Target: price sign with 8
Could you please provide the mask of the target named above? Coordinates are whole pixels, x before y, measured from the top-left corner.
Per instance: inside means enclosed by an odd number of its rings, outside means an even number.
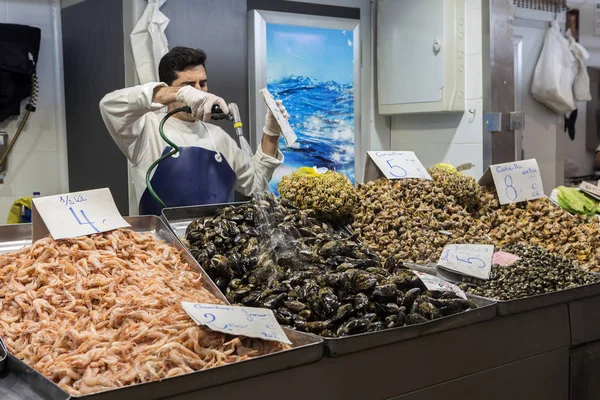
[[[498,196],[500,204],[506,204],[536,199],[545,197],[540,173],[536,160],[532,159],[502,164],[491,165],[490,170]]]
[[[412,151],[368,151],[367,153],[383,174],[388,179],[418,178],[431,180],[432,179],[424,166]]]

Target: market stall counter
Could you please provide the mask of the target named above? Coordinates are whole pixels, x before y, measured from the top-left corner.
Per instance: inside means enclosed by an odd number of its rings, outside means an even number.
[[[315,362],[321,358],[323,351],[323,341],[317,337],[286,329],[286,334],[292,344],[288,349],[264,354],[206,369],[143,383],[132,384],[107,390],[106,386],[91,393],[74,395],[63,390],[54,382],[39,374],[16,357],[11,354],[3,364],[5,369],[0,375],[0,398],[5,399],[17,398],[58,400],[70,398],[127,399],[135,398],[146,399],[160,399],[205,388],[272,372],[281,369],[292,368],[301,364]],[[125,218],[133,231],[140,233],[148,233],[174,247],[184,261],[194,270],[201,272],[199,266],[179,242],[168,227],[158,217],[150,216]],[[9,238],[0,248],[5,252],[30,243],[31,231],[29,225],[9,225],[0,227],[0,238]],[[225,305],[229,303],[207,276],[203,276],[202,286]],[[164,355],[169,360],[170,356]]]
[[[482,298],[472,298],[477,308],[450,315],[430,321],[424,321],[420,323],[371,332],[367,332],[341,337],[323,337],[327,354],[332,357],[337,357],[364,350],[439,332],[473,324],[491,319],[496,315],[495,301]],[[163,209],[162,218],[184,244],[190,245],[185,237],[186,231],[192,222],[197,221],[202,218],[214,217],[225,208],[238,207],[246,203],[237,203],[235,204],[223,204],[204,206],[169,208]]]

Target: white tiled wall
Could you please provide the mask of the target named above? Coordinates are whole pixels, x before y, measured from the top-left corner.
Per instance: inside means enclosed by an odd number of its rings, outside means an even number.
[[[466,107],[468,111],[461,115],[438,114],[398,116],[392,117],[392,129],[391,146],[393,150],[413,150],[426,167],[441,162],[447,162],[456,166],[464,163],[471,162],[476,166],[465,173],[478,178],[483,174],[483,130],[482,117],[483,113],[482,72],[482,19],[481,0],[467,0],[466,21],[466,96],[467,100]]]
[[[62,40],[60,26],[60,0],[0,0],[0,23],[8,23],[21,24],[39,27],[42,33],[37,70],[39,81],[39,92],[36,112],[31,114],[8,159],[8,171],[3,184],[0,184],[0,224],[5,223],[9,208],[16,199],[25,196],[31,196],[34,191],[39,191],[44,196],[68,191],[68,179],[66,153],[66,139],[62,67]],[[12,117],[0,123],[0,131],[7,132],[11,139],[23,115],[23,110],[20,117]],[[25,101],[21,109],[24,110]]]

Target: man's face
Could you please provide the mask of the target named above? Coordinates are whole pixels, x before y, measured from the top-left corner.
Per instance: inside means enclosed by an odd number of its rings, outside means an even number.
[[[182,71],[177,72],[178,78],[170,85],[173,87],[178,87],[191,86],[201,91],[208,92],[208,88],[206,72],[204,66],[200,65],[199,66],[189,67]],[[174,115],[174,117],[190,122],[195,121],[190,114],[181,112]],[[182,103],[176,102],[169,105],[169,111],[186,105]]]

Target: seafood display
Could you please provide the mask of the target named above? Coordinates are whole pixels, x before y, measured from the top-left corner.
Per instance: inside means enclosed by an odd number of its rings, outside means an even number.
[[[477,307],[471,302],[452,294],[429,293],[417,276],[404,270],[394,271],[395,265],[383,265],[377,255],[357,240],[357,236],[337,230],[315,218],[312,211],[298,209],[269,195],[254,198],[250,203],[235,207],[223,207],[215,216],[198,219],[188,226],[186,236],[191,252],[232,303],[272,309],[280,324],[326,337],[338,337],[424,322]]]
[[[136,384],[159,380],[242,360],[288,348],[278,343],[227,335],[200,327],[184,312],[179,302],[221,303],[202,286],[202,276],[183,261],[175,248],[159,240],[152,233],[137,233],[131,230],[121,229],[88,237],[54,241],[50,238],[44,238],[19,251],[0,256],[0,335],[12,353],[72,395],[79,396]]]
[[[319,173],[313,168],[303,167],[290,174],[283,177],[278,185],[278,191],[282,199],[286,200],[296,207],[302,209],[311,209],[322,218],[333,220],[343,220],[351,217],[358,202],[358,195],[356,189],[344,174],[332,171],[328,171],[324,173]]]
[[[473,179],[455,171],[448,171],[440,166],[429,170],[433,180],[413,179],[391,180],[381,179],[359,186],[360,202],[354,220],[353,226],[360,234],[362,239],[383,258],[393,257],[401,261],[424,264],[438,260],[445,245],[454,243],[473,244],[492,244],[491,239],[487,235],[489,223],[485,217],[474,217],[479,207],[481,189]]]
[[[476,295],[503,300],[508,300],[542,294],[575,287],[587,284],[598,282],[597,276],[577,268],[570,260],[558,254],[550,252],[538,246],[524,245],[520,244],[508,246],[502,250],[520,257],[516,262],[508,266],[493,265],[489,280],[485,281],[479,286],[464,286],[463,290]]]
[[[485,195],[489,209],[489,216],[491,225],[489,235],[498,246],[523,243],[540,246],[553,253],[561,254],[573,261],[583,269],[593,272],[600,271],[600,222],[596,219],[578,215],[571,215],[560,207],[545,198],[537,200],[500,206],[493,191],[489,191]]]

